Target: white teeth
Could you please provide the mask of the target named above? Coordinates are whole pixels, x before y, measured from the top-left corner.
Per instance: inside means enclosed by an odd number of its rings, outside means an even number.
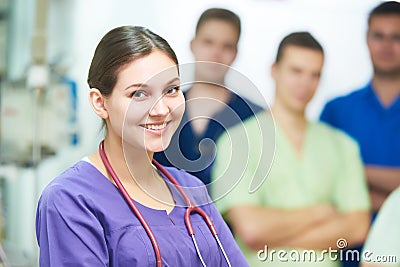
[[[157,125],[151,124],[147,124],[146,123],[145,128],[152,130],[160,130],[165,128],[166,127],[166,123],[165,122],[163,124]]]

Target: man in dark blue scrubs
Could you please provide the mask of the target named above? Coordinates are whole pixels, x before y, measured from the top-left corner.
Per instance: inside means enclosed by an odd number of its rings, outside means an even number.
[[[234,13],[226,9],[212,8],[203,12],[197,23],[195,36],[190,45],[195,61],[194,80],[189,89],[185,92],[186,104],[186,110],[180,126],[176,132],[168,148],[163,152],[154,154],[154,158],[163,165],[172,166],[183,169],[199,178],[207,185],[210,181],[211,170],[215,157],[215,141],[227,128],[239,123],[255,113],[263,109],[225,86],[225,77],[237,55],[237,46],[241,31],[241,25],[240,18]],[[249,90],[252,88],[243,88]]]

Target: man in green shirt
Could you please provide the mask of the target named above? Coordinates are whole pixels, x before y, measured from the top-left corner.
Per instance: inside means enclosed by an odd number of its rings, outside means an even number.
[[[296,32],[285,37],[279,45],[277,57],[271,69],[271,74],[275,82],[275,97],[271,111],[264,111],[229,130],[217,142],[217,157],[212,179],[219,186],[214,186],[212,194],[217,206],[232,228],[251,266],[340,266],[340,257],[347,256],[340,253],[340,249],[362,243],[368,231],[370,202],[358,147],[352,139],[343,133],[319,122],[311,122],[306,119],[305,111],[318,86],[324,60],[323,48],[313,36],[307,32]],[[275,145],[275,155],[270,169],[268,158]]]

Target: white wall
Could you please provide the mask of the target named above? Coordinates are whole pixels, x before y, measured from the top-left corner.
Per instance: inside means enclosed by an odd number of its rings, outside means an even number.
[[[93,149],[101,137],[98,131],[99,120],[93,114],[87,102],[87,89],[86,78],[92,55],[99,40],[110,29],[119,25],[130,24],[146,26],[167,39],[175,50],[181,63],[193,61],[188,45],[193,35],[196,22],[203,9],[216,6],[228,8],[239,14],[242,20],[243,30],[238,58],[233,66],[249,78],[262,92],[270,103],[273,96],[273,85],[269,76],[269,68],[274,58],[278,44],[283,37],[291,31],[308,30],[322,43],[326,52],[326,62],[319,91],[307,112],[310,118],[316,119],[324,103],[332,97],[343,93],[362,85],[368,81],[371,71],[368,53],[365,43],[366,19],[369,10],[379,2],[375,0],[350,1],[346,0],[325,1],[315,0],[240,0],[230,1],[204,0],[200,1],[190,0],[151,0],[143,1],[121,0],[114,1],[104,0],[68,0],[69,5],[72,5],[70,23],[72,35],[67,38],[71,45],[66,53],[70,75],[78,81],[80,92],[80,116],[83,146]],[[62,32],[53,32],[54,36],[65,38]],[[243,94],[251,97],[251,92],[243,91]],[[97,136],[96,140],[92,142],[93,136]]]

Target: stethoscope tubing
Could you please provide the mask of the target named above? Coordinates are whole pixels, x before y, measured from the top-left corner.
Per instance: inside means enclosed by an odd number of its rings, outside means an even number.
[[[157,242],[155,236],[150,227],[137,207],[134,203],[126,190],[116,174],[113,169],[106,155],[104,148],[104,140],[99,144],[99,149],[100,155],[105,166],[107,170],[116,184],[120,192],[123,196],[125,200],[142,225],[146,232],[150,240],[154,250],[156,257],[156,267],[162,267],[161,253]]]
[[[192,224],[190,219],[190,215],[194,212],[199,214],[203,219],[209,228],[212,234],[216,240],[218,245],[221,250],[226,261],[229,267],[231,266],[229,259],[220,240],[216,229],[210,217],[206,213],[205,211],[196,206],[188,196],[181,186],[176,180],[163,166],[153,159],[152,164],[167,177],[169,181],[173,183],[176,187],[185,200],[187,207],[185,212],[185,216],[184,220],[189,234],[192,238],[199,257],[202,262],[203,266],[206,266],[203,260],[200,252],[198,248]]]
[[[168,179],[178,190],[182,196],[185,200],[187,207],[184,219],[189,235],[194,235],[194,232],[193,227],[191,223],[190,216],[193,212],[197,213],[202,217],[209,228],[213,236],[214,236],[218,235],[214,225],[212,221],[208,215],[201,209],[195,205],[194,204],[183,189],[171,174],[165,170],[165,168],[156,161],[153,159],[152,163],[161,173],[165,175]]]
[[[206,266],[198,247],[190,217],[193,212],[199,214],[207,225],[218,244],[229,267],[231,266],[230,262],[220,240],[216,229],[210,217],[206,213],[205,211],[196,206],[173,176],[161,165],[153,159],[152,162],[155,167],[176,187],[184,199],[187,206],[184,217],[185,224],[189,234],[191,237],[195,246],[196,251],[201,261],[203,266]],[[156,258],[156,267],[162,267],[162,261],[160,249],[154,234],[142,214],[134,203],[113,169],[106,155],[104,148],[104,139],[99,146],[99,150],[100,156],[107,170],[116,184],[123,197],[144,228],[150,240],[154,250]]]

